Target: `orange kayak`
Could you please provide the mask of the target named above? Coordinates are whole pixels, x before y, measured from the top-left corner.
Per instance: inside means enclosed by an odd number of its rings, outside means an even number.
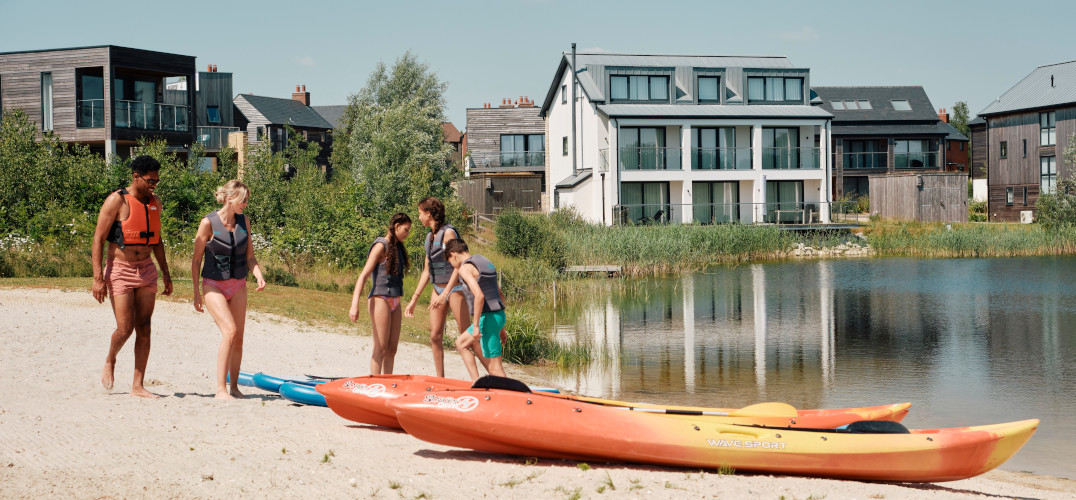
[[[819,428],[832,428],[863,420],[900,421],[907,413],[911,405],[907,403],[858,408],[798,410],[784,403],[763,403],[738,409],[667,406],[540,392],[534,392],[534,397],[546,397],[591,405],[621,408],[637,413],[652,413],[665,414],[675,418],[693,418],[699,416],[724,423]],[[372,425],[401,428],[394,411],[385,404],[389,401],[407,395],[434,391],[468,389],[472,383],[461,380],[419,375],[386,375],[348,378],[320,384],[315,389],[324,396],[327,404],[336,414],[348,420]]]
[[[703,416],[652,414],[529,393],[484,389],[452,390],[402,396],[389,402],[404,429],[417,438],[437,444],[516,455],[596,461],[631,462],[677,466],[711,468],[730,467],[736,470],[866,480],[926,482],[950,481],[976,476],[999,466],[1017,452],[1036,430],[1039,420],[972,427],[907,431],[902,425],[886,422],[886,432],[855,431],[857,423],[844,430],[781,428],[739,425]]]

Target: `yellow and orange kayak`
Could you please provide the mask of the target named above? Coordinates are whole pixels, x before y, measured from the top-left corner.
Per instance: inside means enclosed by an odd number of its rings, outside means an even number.
[[[1038,420],[972,427],[907,431],[899,423],[881,427],[897,427],[901,433],[855,432],[851,430],[779,428],[741,425],[703,416],[653,414],[530,393],[483,389],[469,389],[404,395],[389,402],[405,431],[420,439],[437,444],[516,455],[596,461],[630,462],[704,468],[730,467],[734,470],[867,480],[929,482],[948,481],[977,476],[998,466],[1016,453],[1037,429]]]
[[[535,392],[533,397],[546,397],[597,406],[622,408],[638,413],[657,413],[685,419],[700,417],[724,423],[819,428],[832,428],[863,420],[896,421],[903,419],[911,405],[907,403],[858,408],[800,410],[783,403],[762,403],[738,409],[710,408],[679,406],[666,406],[542,392]],[[470,388],[472,383],[462,380],[419,375],[385,375],[348,378],[317,385],[316,390],[324,396],[328,406],[341,417],[355,422],[401,429],[395,413],[386,403],[396,398],[411,394],[445,390]]]

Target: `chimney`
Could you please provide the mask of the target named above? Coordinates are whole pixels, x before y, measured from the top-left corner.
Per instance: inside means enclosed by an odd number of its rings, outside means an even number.
[[[207,65],[207,69],[206,72],[212,72],[212,65]]]
[[[310,106],[310,94],[305,89],[305,85],[296,85],[295,93],[292,93],[292,99],[300,102],[306,106]]]
[[[945,123],[949,123],[950,120],[950,116],[947,112],[945,108],[942,108],[938,113],[938,115],[939,119]]]
[[[499,108],[512,108],[513,106],[511,99],[507,98],[502,98],[502,102]]]
[[[214,73],[218,72],[218,69],[216,64],[212,65],[212,72]]]
[[[519,107],[524,108],[530,108],[534,107],[534,101],[530,100],[528,96],[523,96],[520,102]]]

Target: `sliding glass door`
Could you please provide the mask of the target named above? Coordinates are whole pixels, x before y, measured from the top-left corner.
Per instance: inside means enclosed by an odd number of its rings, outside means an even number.
[[[705,225],[735,222],[739,220],[739,182],[734,181],[730,182],[692,182],[693,220]]]
[[[623,182],[621,186],[621,201],[623,217],[627,219],[620,222],[640,224],[669,222],[669,182]]]

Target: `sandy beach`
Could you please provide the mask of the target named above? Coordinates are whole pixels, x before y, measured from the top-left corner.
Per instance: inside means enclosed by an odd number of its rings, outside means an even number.
[[[11,287],[0,289],[0,327],[4,341],[0,391],[0,497],[149,498],[235,497],[416,498],[785,498],[790,499],[901,498],[1074,498],[1076,481],[1000,470],[967,480],[935,484],[893,484],[745,474],[719,475],[716,470],[701,471],[627,464],[600,464],[495,455],[428,444],[399,431],[354,424],[323,408],[300,406],[250,387],[245,400],[215,401],[213,377],[219,334],[209,315],[196,313],[189,303],[158,301],[153,323],[153,344],[146,377],[147,388],[163,397],[156,401],[129,396],[133,359],[133,336],[119,356],[114,390],[106,391],[98,381],[114,322],[110,306],[96,303],[89,293]],[[242,369],[280,375],[354,376],[368,374],[370,343],[366,318],[348,332],[314,327],[270,314],[249,314]],[[432,373],[428,347],[402,343],[396,361],[396,373]],[[463,366],[455,352],[447,352],[446,369],[449,377],[466,378]],[[508,366],[509,375],[521,375],[521,371]]]

